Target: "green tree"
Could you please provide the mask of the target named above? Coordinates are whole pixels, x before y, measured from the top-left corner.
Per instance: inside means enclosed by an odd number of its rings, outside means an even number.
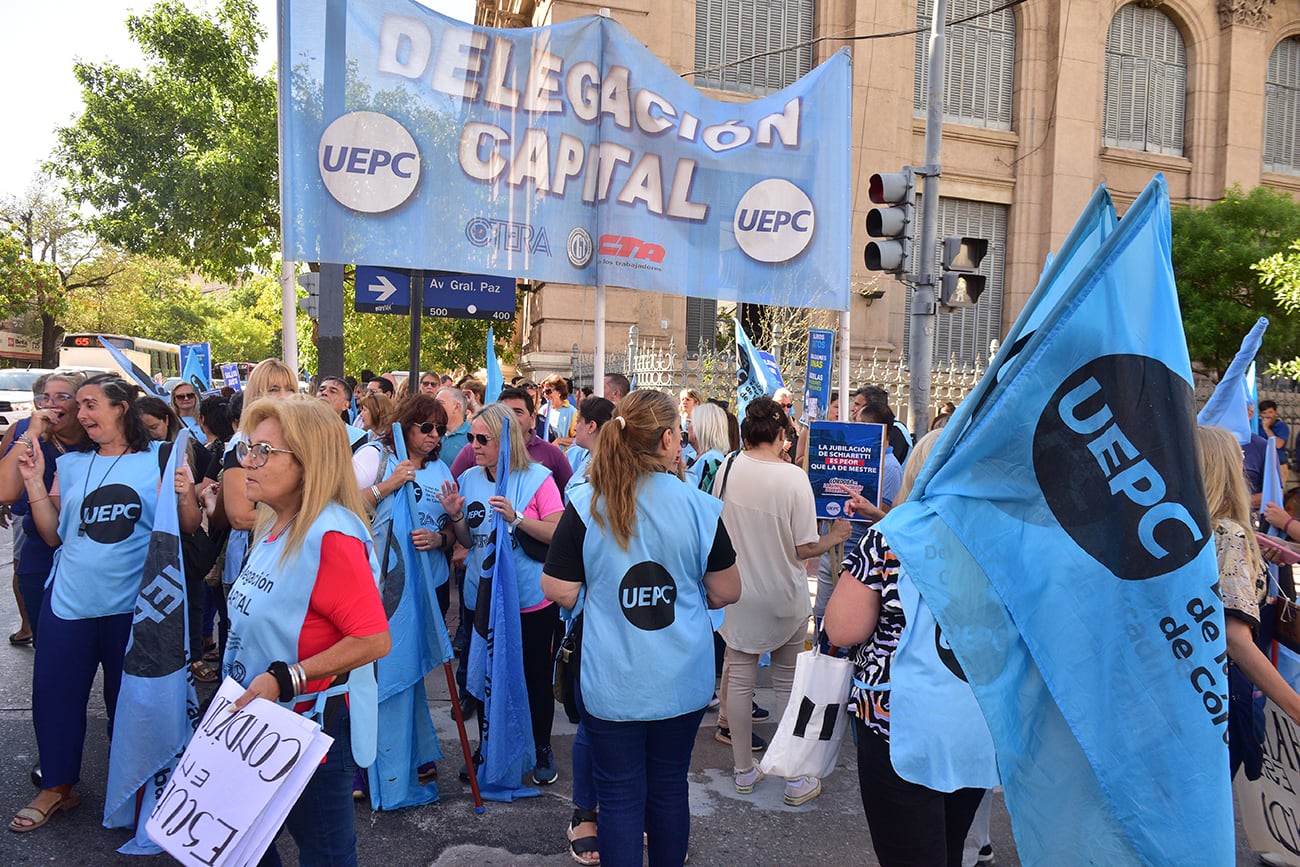
[[[1204,208],[1181,208],[1174,211],[1172,229],[1172,258],[1191,360],[1222,371],[1239,348],[1241,338],[1261,315],[1271,318],[1261,353],[1266,358],[1293,358],[1300,354],[1300,322],[1294,322],[1253,267],[1257,262],[1283,250],[1300,235],[1300,206],[1288,196],[1259,186],[1247,194],[1234,185],[1222,200]]]
[[[1288,251],[1275,253],[1252,266],[1259,275],[1261,282],[1272,291],[1277,302],[1287,313],[1293,314],[1300,310],[1300,239],[1291,243]],[[1300,378],[1300,356],[1288,359],[1280,360],[1269,372],[1281,373],[1294,378]]]
[[[10,232],[0,233],[0,319],[8,319],[20,316],[28,312],[32,305],[32,299],[58,285],[58,274],[50,265],[32,261],[27,250],[18,236]]]
[[[60,129],[52,166],[74,197],[90,205],[96,213],[87,225],[102,239],[129,252],[174,260],[212,277],[229,280],[271,266],[278,235],[277,143],[275,81],[254,69],[262,35],[253,0],[222,0],[212,14],[191,10],[183,0],[161,0],[145,14],[127,18],[127,31],[145,54],[145,69],[125,69],[111,62],[74,64],[86,110],[72,125]]]

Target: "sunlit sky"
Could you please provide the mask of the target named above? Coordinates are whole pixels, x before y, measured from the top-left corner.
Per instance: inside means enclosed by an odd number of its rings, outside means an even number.
[[[72,72],[74,60],[102,61],[111,60],[123,66],[139,66],[143,60],[137,46],[128,38],[125,23],[128,14],[146,12],[153,3],[148,0],[0,0],[0,32],[5,35],[4,51],[0,51],[0,81],[4,82],[3,106],[9,132],[0,137],[0,198],[22,194],[56,144],[54,127],[70,123],[82,110],[80,91]],[[262,69],[270,69],[274,58],[276,0],[256,0],[260,22],[268,33],[259,58]],[[417,0],[443,13],[464,20],[472,20],[474,0]],[[214,8],[214,2],[186,1],[193,8]]]

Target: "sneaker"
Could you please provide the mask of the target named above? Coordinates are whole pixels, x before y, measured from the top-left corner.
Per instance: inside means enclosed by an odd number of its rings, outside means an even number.
[[[752,706],[751,719],[754,721],[763,721],[768,719],[770,715],[768,710],[757,705],[757,702],[752,702]]]
[[[354,800],[359,801],[367,798],[368,788],[368,777],[366,771],[359,769],[354,772],[354,777],[352,783],[352,796]]]
[[[431,782],[436,782],[438,778],[438,770],[436,762],[431,762],[417,766],[417,781],[419,785],[423,786]]]
[[[986,844],[979,850],[976,863],[976,867],[996,867],[996,859],[991,844]]]
[[[766,775],[756,765],[745,771],[737,771],[734,775],[734,784],[737,792],[743,794],[748,794],[752,793],[757,783]]]
[[[720,726],[716,729],[714,739],[718,742],[730,746],[732,741],[729,727]],[[756,733],[751,733],[751,748],[754,753],[760,752],[767,746],[767,742],[760,736]]]
[[[476,770],[482,766],[484,762],[480,748],[476,748],[472,755],[472,759]],[[469,783],[469,775],[467,767],[462,765],[458,774],[460,781]]]
[[[716,692],[715,692],[708,704],[706,709],[710,711],[717,710],[720,706],[720,698]]]
[[[800,806],[816,798],[822,792],[822,785],[818,778],[810,776],[800,776],[787,781],[784,794],[784,801],[787,806]]]
[[[552,785],[558,778],[558,773],[554,766],[552,747],[546,746],[536,750],[537,763],[531,774],[532,782],[537,785]]]
[[[459,698],[459,705],[461,713],[461,718],[467,723],[474,717],[479,708],[480,704],[479,700],[467,691],[462,691]],[[456,718],[455,708],[452,708],[449,715],[452,719]]]

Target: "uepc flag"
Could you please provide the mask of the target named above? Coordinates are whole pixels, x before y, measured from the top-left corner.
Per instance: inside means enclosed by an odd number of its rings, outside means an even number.
[[[737,416],[743,419],[748,402],[762,396],[772,396],[784,383],[780,370],[772,354],[756,348],[746,333],[739,319],[734,319],[738,359],[737,364]]]
[[[887,515],[880,528],[924,596],[979,701],[992,735],[1020,858],[1026,863],[1223,864],[1234,860],[1234,835],[1228,774],[1226,650],[1213,541],[1196,456],[1191,375],[1170,262],[1169,201],[1164,179],[1156,177],[1048,311],[998,378],[999,387],[952,436],[943,461],[927,467],[910,500]]]
[[[1255,359],[1259,352],[1269,320],[1262,316],[1244,337],[1237,353],[1209,398],[1198,414],[1198,420],[1200,424],[1222,427],[1232,432],[1243,446],[1250,443],[1254,431],[1248,407],[1253,405],[1251,375]]]
[[[174,443],[162,478],[155,520],[134,613],[132,629],[125,656],[113,730],[103,821],[104,827],[135,827],[135,835],[118,850],[125,854],[156,854],[162,850],[146,834],[139,816],[149,817],[199,719],[196,692],[187,667],[189,642],[185,577],[183,573],[177,499],[173,481],[176,470],[184,465],[190,434],[182,429]]]
[[[460,24],[407,0],[289,0],[281,5],[282,223],[286,255],[303,261],[369,262],[588,285],[603,284],[728,300],[849,310],[851,65],[846,49],[780,92],[746,103],[713,101],[671,70],[612,19],[588,16],[539,28],[495,30]]]

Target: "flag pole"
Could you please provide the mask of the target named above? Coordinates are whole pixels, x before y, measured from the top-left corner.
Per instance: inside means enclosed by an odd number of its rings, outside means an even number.
[[[594,315],[595,327],[592,384],[593,394],[604,397],[605,360],[606,340],[606,287],[603,280],[598,280],[595,291],[595,311]],[[624,375],[630,375],[631,371],[624,371]]]
[[[454,718],[456,722],[463,755],[466,766],[476,813],[483,813],[485,808],[477,779],[477,770],[475,766],[469,744],[463,716],[461,711],[459,697],[450,661],[445,661],[443,667],[447,679],[448,687]]]
[[[849,422],[848,409],[850,403],[849,396],[850,334],[851,310],[841,311],[839,318],[838,353],[839,357],[838,388],[840,397],[839,404],[839,422]]]

